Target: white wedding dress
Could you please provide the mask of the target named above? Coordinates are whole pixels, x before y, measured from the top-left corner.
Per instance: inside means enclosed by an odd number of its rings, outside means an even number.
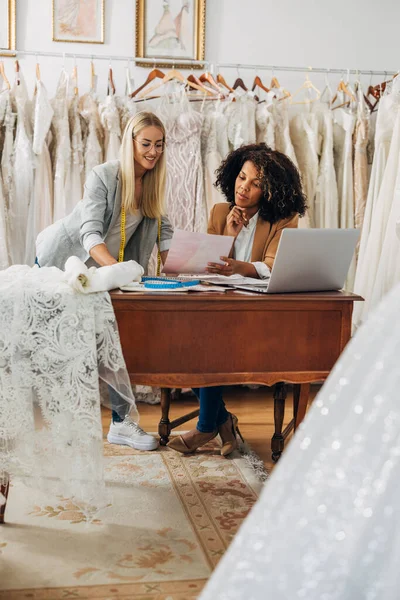
[[[273,105],[271,99],[267,97],[267,100],[256,105],[256,143],[264,143],[275,151],[275,129],[276,125],[273,110]]]
[[[231,102],[226,109],[226,114],[228,127],[227,128],[229,141],[231,150],[235,150],[241,146],[256,143],[256,128],[255,119],[256,103],[253,92],[244,92],[243,94],[237,93],[234,94],[235,102]]]
[[[33,140],[32,147],[34,158],[34,179],[33,196],[29,212],[25,259],[26,264],[33,265],[35,258],[35,243],[37,235],[53,222],[53,185],[52,168],[48,142],[51,137],[50,128],[54,112],[43,83],[37,79],[36,84],[36,93],[33,100],[32,114],[33,128]]]
[[[14,132],[17,114],[12,111],[11,98],[11,94],[10,90],[6,89],[0,93],[0,123],[3,129],[1,163],[1,172],[3,187],[3,194],[7,213],[10,206],[13,202],[14,191],[13,178],[13,161],[14,139]],[[10,244],[9,231],[9,221],[10,215],[7,214],[7,224],[8,245]]]
[[[398,600],[400,585],[400,495],[398,482],[400,477],[400,406],[398,400],[400,381],[398,358],[400,354],[400,284],[386,298],[348,345],[266,484],[261,497],[243,524],[201,595],[199,600],[295,600]]]
[[[70,176],[70,188],[69,195],[66,199],[66,206],[67,214],[71,213],[75,206],[83,198],[84,170],[84,152],[82,135],[81,120],[79,108],[79,98],[76,94],[70,102],[68,114],[71,140],[71,153]]]
[[[319,168],[319,123],[318,116],[312,112],[303,112],[296,115],[290,119],[289,128],[291,140],[293,145],[302,181],[304,192],[306,196],[308,209],[304,218],[300,219],[299,227],[310,228],[315,227],[315,199]]]
[[[203,185],[203,171],[201,157],[201,132],[203,115],[192,109],[186,96],[180,96],[174,95],[168,102],[168,98],[162,100],[157,113],[166,128],[166,147],[167,169],[166,198],[167,212],[173,227],[181,230],[207,232],[207,210]]]
[[[224,195],[214,186],[216,178],[215,172],[220,166],[223,159],[225,159],[229,151],[227,131],[227,120],[221,103],[217,107],[211,106],[204,113],[201,135],[201,141],[202,161],[204,168],[204,190],[207,207],[207,217],[215,204],[225,201]]]
[[[67,209],[71,192],[71,183],[70,179],[71,165],[71,151],[70,134],[68,114],[68,91],[69,77],[64,69],[60,75],[55,97],[52,101],[54,113],[52,128],[53,137],[52,148],[53,178],[54,176],[54,221],[64,217],[68,214]]]
[[[0,271],[7,268],[10,263],[9,258],[8,245],[7,222],[7,211],[5,202],[5,198],[3,192],[3,188],[2,179],[0,173]]]
[[[318,170],[318,174],[314,206],[314,226],[317,228],[338,228],[339,215],[338,194],[333,152],[333,117],[332,112],[328,105],[318,101],[313,104],[312,109],[318,116],[319,126],[319,139],[321,143]]]
[[[79,109],[80,115],[83,121],[84,174],[85,181],[93,168],[103,162],[103,149],[102,145],[104,136],[98,111],[98,105],[94,93],[90,92],[80,98],[79,105]]]
[[[20,82],[14,85],[12,91],[13,102],[17,113],[17,126],[14,144],[13,161],[12,165],[13,193],[10,199],[9,210],[9,247],[12,263],[17,264],[24,264],[26,256],[26,240],[29,208],[33,198],[34,172],[34,158],[32,147],[31,108],[24,80],[20,73]]]
[[[102,125],[104,129],[104,157],[105,161],[118,160],[121,143],[121,134],[120,117],[115,96],[110,94],[105,98],[104,102],[99,104],[99,112]]]
[[[103,475],[103,441],[101,417],[99,377],[119,392],[129,406],[132,417],[137,421],[137,412],[122,352],[113,307],[108,293],[81,294],[65,281],[73,276],[53,267],[47,268],[31,267],[19,265],[0,272],[0,434],[0,483],[21,478],[26,484],[76,500],[90,517],[108,501]],[[117,266],[129,270],[128,262]],[[106,387],[104,401],[109,403]]]
[[[382,98],[378,116],[375,145],[376,149],[376,161],[377,165],[375,170],[375,157],[370,186],[375,190],[379,185],[379,192],[375,198],[371,193],[368,197],[359,255],[359,265],[354,288],[355,292],[364,297],[365,301],[355,308],[353,320],[357,327],[365,319],[372,305],[373,291],[378,273],[380,259],[385,238],[388,221],[396,190],[400,156],[400,83],[399,81],[390,94]],[[382,166],[384,170],[381,180]],[[376,180],[372,180],[374,175]]]
[[[7,268],[10,264],[10,259],[8,247],[8,199],[5,193],[5,186],[3,180],[3,175],[1,167],[0,169],[0,270]],[[2,153],[0,150],[0,155],[1,159],[5,150],[6,124],[6,120],[9,107],[9,90],[5,90],[0,93],[0,142]]]
[[[334,125],[333,129],[334,147],[334,161],[337,180],[339,211],[339,224],[340,228],[355,228],[354,213],[354,195],[353,172],[353,134],[357,117],[350,110],[343,108],[337,108],[334,112]],[[356,258],[354,254],[350,267],[344,288],[349,291],[353,291],[356,271]]]

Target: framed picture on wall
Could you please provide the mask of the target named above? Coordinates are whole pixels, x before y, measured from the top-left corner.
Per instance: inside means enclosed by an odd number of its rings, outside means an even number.
[[[95,43],[99,44],[104,43],[104,9],[105,0],[52,0],[52,28],[53,32],[52,39],[57,42],[68,42]]]
[[[150,66],[157,65],[162,67],[162,59],[176,59],[176,67],[185,66],[178,63],[180,59],[204,60],[205,50],[205,22],[206,0],[136,0],[136,56],[145,59],[140,64]]]
[[[10,51],[15,50],[16,46],[16,0],[0,0],[0,55],[10,55]]]

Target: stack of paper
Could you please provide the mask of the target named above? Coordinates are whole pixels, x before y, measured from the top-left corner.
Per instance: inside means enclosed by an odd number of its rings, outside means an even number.
[[[235,238],[231,236],[214,235],[194,232],[189,232],[175,229],[174,233],[166,262],[163,268],[163,273],[195,274],[196,275],[205,273],[209,262],[224,264],[220,259],[221,256],[229,256]]]

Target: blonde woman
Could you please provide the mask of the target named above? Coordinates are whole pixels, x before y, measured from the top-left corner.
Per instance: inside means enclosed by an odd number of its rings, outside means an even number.
[[[122,260],[135,260],[147,271],[150,255],[158,240],[162,262],[165,262],[173,232],[170,222],[164,213],[164,193],[166,173],[165,146],[165,130],[163,124],[153,113],[141,112],[132,117],[126,126],[121,145],[120,160],[107,162],[94,168],[87,178],[83,199],[78,203],[71,214],[42,231],[36,241],[36,263],[40,266],[55,266],[63,270],[66,260],[71,256],[77,256],[89,266],[107,266]],[[156,448],[158,444],[156,439],[142,431],[138,425],[122,415],[114,410],[108,438],[109,442],[129,445],[138,449],[149,450]],[[121,398],[110,388],[112,407],[121,406]]]

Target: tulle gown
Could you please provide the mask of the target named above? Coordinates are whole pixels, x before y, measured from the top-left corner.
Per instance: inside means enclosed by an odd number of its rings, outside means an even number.
[[[259,500],[242,526],[228,551],[219,564],[199,600],[295,600],[398,600],[400,585],[400,495],[398,482],[400,477],[400,406],[398,400],[400,381],[398,358],[400,354],[399,284],[369,317],[347,347],[266,485]]]

